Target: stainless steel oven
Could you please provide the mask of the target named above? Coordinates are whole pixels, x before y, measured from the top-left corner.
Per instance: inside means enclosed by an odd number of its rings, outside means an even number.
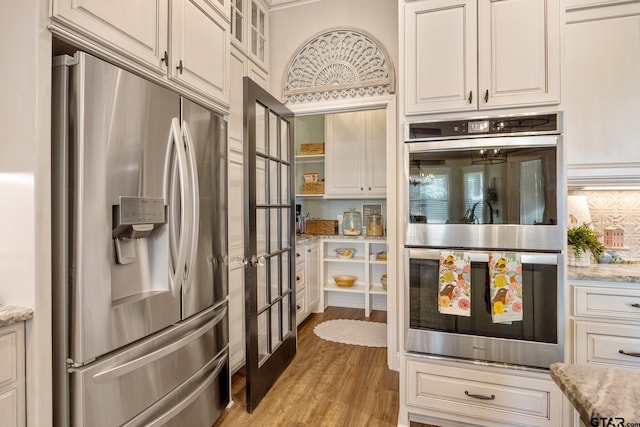
[[[406,127],[406,156],[408,208],[406,245],[413,247],[430,246],[444,247],[501,248],[528,250],[553,251],[563,249],[564,237],[563,216],[564,182],[559,113],[540,115],[514,116],[453,121],[409,123]]]
[[[439,279],[439,249],[407,249],[407,264],[408,290],[405,310],[407,317],[406,350],[412,352],[548,369],[550,364],[563,360],[563,301],[562,280],[565,260],[561,253],[520,253],[522,264],[522,320],[505,323],[494,323],[491,316],[488,267],[489,251],[470,251],[471,315],[467,317],[440,313],[438,309]]]
[[[475,118],[468,120],[436,121],[408,123],[405,128],[406,230],[405,248],[406,256],[406,350],[410,352],[547,369],[551,363],[563,360],[563,294],[565,231],[565,182],[560,113]],[[492,288],[489,271],[489,256],[499,252],[517,256],[522,309],[521,319],[508,323],[496,322],[492,315],[490,299]],[[470,313],[463,315],[439,312],[442,278],[439,271],[442,252],[457,251],[468,257],[468,279],[470,283]]]

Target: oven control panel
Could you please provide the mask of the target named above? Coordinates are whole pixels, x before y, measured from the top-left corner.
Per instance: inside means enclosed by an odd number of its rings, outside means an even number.
[[[407,123],[405,131],[405,142],[411,142],[469,137],[524,135],[561,134],[560,124],[561,120],[560,113],[551,113],[549,114],[533,114],[517,116],[501,116],[490,118],[481,118],[469,120],[450,120],[421,122]]]

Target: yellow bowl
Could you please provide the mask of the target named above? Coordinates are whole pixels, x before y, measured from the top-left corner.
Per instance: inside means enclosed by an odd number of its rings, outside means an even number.
[[[349,287],[353,286],[353,285],[358,278],[357,276],[347,275],[334,275],[333,277],[335,282],[337,286],[344,287]]]

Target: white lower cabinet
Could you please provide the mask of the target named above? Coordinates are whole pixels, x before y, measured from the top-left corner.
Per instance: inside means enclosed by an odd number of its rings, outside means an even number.
[[[296,323],[298,325],[308,317],[312,312],[317,311],[319,299],[320,289],[319,273],[318,269],[319,263],[319,243],[316,241],[300,244],[296,248]]]
[[[573,302],[573,362],[579,364],[618,369],[626,369],[634,371],[640,371],[640,290],[638,283],[598,282],[577,281],[572,284]],[[573,426],[581,426],[580,421],[576,411],[574,411]]]
[[[25,350],[24,323],[20,322],[0,328],[0,427],[24,427],[26,423],[25,394]]]
[[[573,325],[574,331],[574,358],[576,363],[597,365],[605,367],[640,370],[640,290],[636,284],[592,283],[586,285],[573,285],[574,305],[573,309],[574,317]]]
[[[562,424],[562,394],[547,373],[520,371],[452,362],[429,362],[418,359],[408,359],[406,372],[407,378],[407,402],[410,412],[423,416],[431,422],[441,425],[459,425],[465,423],[476,426],[545,426],[554,427]]]

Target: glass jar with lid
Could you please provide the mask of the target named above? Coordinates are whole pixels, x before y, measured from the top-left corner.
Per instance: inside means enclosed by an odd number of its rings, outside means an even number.
[[[362,218],[361,213],[353,208],[343,213],[342,226],[344,235],[360,235],[362,232]]]
[[[377,213],[371,213],[367,218],[367,227],[366,236],[384,236],[383,218],[381,214]]]

